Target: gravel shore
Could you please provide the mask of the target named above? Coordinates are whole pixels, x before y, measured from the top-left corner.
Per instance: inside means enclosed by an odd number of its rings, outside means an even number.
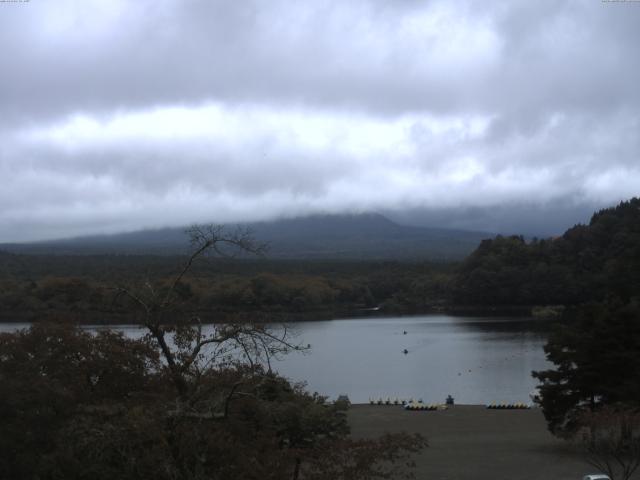
[[[386,432],[417,432],[426,437],[430,446],[416,456],[417,470],[416,478],[422,480],[490,480],[506,479],[539,480],[580,480],[584,475],[595,471],[568,443],[554,438],[547,430],[542,413],[539,409],[521,410],[491,410],[481,406],[457,405],[445,411],[407,411],[398,406],[353,405],[349,411],[349,420],[354,437],[374,437]]]

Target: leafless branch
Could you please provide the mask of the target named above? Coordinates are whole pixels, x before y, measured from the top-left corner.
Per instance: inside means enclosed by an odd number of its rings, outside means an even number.
[[[116,295],[114,299],[114,303],[120,296],[125,296],[129,298],[142,307],[148,315],[151,311],[151,307],[138,296],[134,294],[128,289],[124,287],[117,287],[113,289],[116,291]]]
[[[230,348],[239,349],[244,353],[246,362],[253,368],[263,357],[270,371],[272,357],[291,350],[305,350],[289,341],[286,325],[280,333],[273,333],[263,326],[246,323],[215,326],[213,333],[205,334],[199,317],[192,317],[190,322],[183,323],[174,318],[170,324],[166,324],[166,314],[175,304],[179,287],[198,259],[211,253],[228,258],[237,252],[263,256],[267,245],[257,243],[247,228],[239,228],[230,232],[222,226],[212,225],[194,225],[186,231],[191,243],[192,251],[182,266],[165,288],[157,289],[148,279],[142,284],[140,293],[134,293],[130,288],[122,287],[116,288],[116,299],[122,296],[127,297],[145,313],[144,324],[149,331],[150,337],[156,341],[177,387],[181,394],[188,392],[187,377],[198,378],[202,368],[200,360],[206,358],[205,368],[209,368],[217,360],[233,359],[234,351]],[[207,357],[203,352],[208,345],[214,345],[213,353]]]

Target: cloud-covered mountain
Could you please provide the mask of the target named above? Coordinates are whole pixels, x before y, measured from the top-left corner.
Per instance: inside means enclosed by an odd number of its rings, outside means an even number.
[[[58,0],[54,2],[1,2],[0,41],[7,54],[0,59],[0,242],[14,242],[179,225],[212,219],[218,222],[250,222],[321,213],[421,210],[460,220],[470,211],[493,212],[502,210],[516,221],[539,210],[552,217],[559,202],[580,211],[606,206],[637,194],[640,183],[640,54],[639,2],[530,0],[494,2],[431,0],[298,0],[187,1],[169,0]],[[493,230],[494,222],[471,226],[481,215],[458,226]],[[521,222],[502,222],[506,231],[519,231]]]
[[[493,236],[488,233],[398,225],[380,214],[361,214],[357,215],[320,215],[244,225],[252,231],[256,241],[269,244],[267,256],[271,258],[328,259],[426,259],[438,261],[461,259],[475,249],[481,240]],[[184,253],[189,250],[188,239],[184,228],[165,228],[154,230],[144,230],[118,234],[92,236],[22,244],[5,244],[0,247],[11,252],[30,253],[79,254],[123,253],[128,254],[167,254]]]

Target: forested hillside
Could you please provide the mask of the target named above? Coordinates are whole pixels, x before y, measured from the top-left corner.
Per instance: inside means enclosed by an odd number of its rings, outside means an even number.
[[[593,215],[588,225],[577,225],[567,231],[560,237],[551,239],[526,241],[522,236],[498,237],[492,240],[484,240],[476,250],[461,264],[452,291],[452,299],[455,304],[468,305],[528,305],[577,304],[589,301],[602,300],[611,295],[626,301],[640,292],[640,199],[634,198],[615,207],[602,210]]]

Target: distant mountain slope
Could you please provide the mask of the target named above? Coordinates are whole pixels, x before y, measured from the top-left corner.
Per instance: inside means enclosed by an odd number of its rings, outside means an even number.
[[[480,241],[493,235],[488,233],[405,226],[399,225],[378,214],[322,215],[248,224],[257,241],[269,243],[268,256],[272,258],[333,259],[406,259],[455,260],[462,259],[476,248]],[[164,228],[109,235],[100,235],[25,244],[3,244],[0,248],[14,253],[71,254],[125,253],[130,254],[173,254],[188,251],[188,241],[183,228]]]

